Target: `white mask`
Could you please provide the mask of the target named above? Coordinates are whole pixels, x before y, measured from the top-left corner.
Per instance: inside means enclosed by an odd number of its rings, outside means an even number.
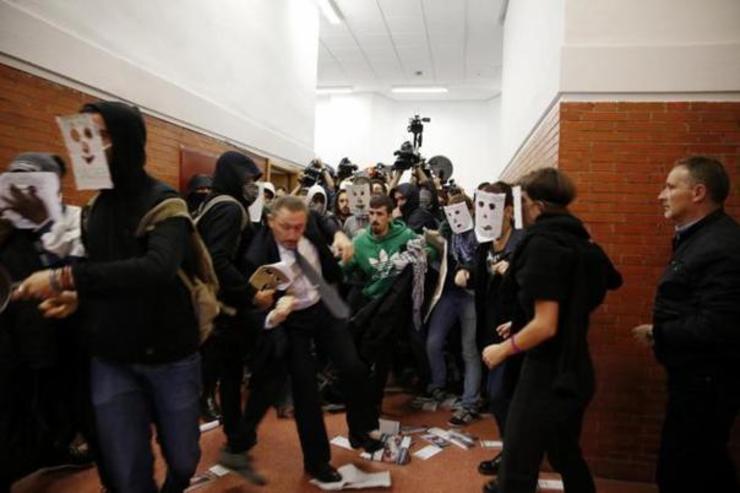
[[[370,202],[371,190],[370,185],[366,183],[362,183],[358,184],[351,184],[348,188],[348,195],[350,210],[353,215],[358,216],[366,216]]]
[[[477,239],[479,243],[492,241],[500,237],[502,229],[506,195],[486,192],[477,190],[475,198],[475,230]]]
[[[453,232],[457,234],[464,233],[471,230],[474,226],[472,217],[466,203],[464,202],[454,204],[444,207],[444,211],[448,222]]]
[[[72,167],[76,183],[77,189],[81,190],[98,189],[109,189],[113,188],[108,162],[105,152],[106,148],[103,144],[98,126],[94,122],[92,114],[82,113],[56,118],[64,139],[65,144],[72,161]]]

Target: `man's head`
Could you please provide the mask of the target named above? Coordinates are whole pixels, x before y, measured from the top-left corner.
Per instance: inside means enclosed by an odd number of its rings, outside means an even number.
[[[729,193],[730,187],[730,180],[721,162],[713,158],[704,156],[693,156],[678,161],[674,167],[669,173],[664,186],[658,197],[663,207],[665,217],[680,226],[698,220],[715,210],[722,207]]]
[[[392,218],[391,215],[394,205],[392,199],[388,196],[384,194],[376,194],[371,197],[368,212],[368,217],[370,224],[372,234],[378,237],[382,237],[388,232]]]
[[[394,196],[393,198],[397,207],[402,208],[406,203],[407,198],[406,197],[403,193],[397,190],[394,192]]]
[[[342,190],[337,194],[336,201],[336,208],[335,212],[339,215],[344,216],[349,216],[350,214],[349,200],[348,195],[346,190]]]
[[[562,212],[567,211],[567,206],[574,200],[576,193],[574,184],[566,174],[555,168],[548,167],[538,169],[527,174],[520,181],[522,192],[522,201],[523,219],[526,225],[532,224],[541,213],[548,212]]]
[[[285,248],[292,249],[296,249],[299,241],[305,230],[308,214],[308,210],[307,206],[303,200],[294,196],[287,195],[275,199],[272,205],[271,211],[268,217],[268,224],[277,243]]]
[[[385,183],[381,180],[377,179],[373,179],[371,182],[371,190],[372,194],[387,194],[387,187]]]
[[[130,190],[137,189],[146,175],[144,171],[146,160],[146,128],[142,114],[138,108],[121,102],[105,101],[83,105],[81,112],[90,113],[97,128],[105,150],[112,181],[116,189],[123,190]]]

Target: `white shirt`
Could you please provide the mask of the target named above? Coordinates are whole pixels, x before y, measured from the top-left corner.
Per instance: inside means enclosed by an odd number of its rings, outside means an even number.
[[[293,275],[291,283],[285,293],[295,298],[294,311],[306,309],[314,305],[320,301],[320,295],[316,286],[310,282],[296,261],[295,256],[295,251],[284,247],[278,243],[277,244],[281,262],[288,266]],[[298,243],[298,252],[303,256],[319,275],[322,275],[321,265],[318,252],[315,246],[305,237],[301,237]],[[274,327],[268,315],[265,321],[265,328],[269,329]]]

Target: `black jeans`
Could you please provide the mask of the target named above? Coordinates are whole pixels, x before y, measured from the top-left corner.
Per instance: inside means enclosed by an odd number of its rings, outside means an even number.
[[[667,493],[690,491],[706,491],[735,493],[739,491],[735,470],[727,448],[730,432],[740,406],[740,385],[735,374],[714,371],[683,374],[669,371],[668,386],[668,400],[663,428],[656,476],[660,492]]]
[[[536,491],[540,465],[545,453],[554,469],[562,475],[565,493],[595,493],[595,488],[591,474],[581,452],[579,444],[584,412],[589,400],[562,396],[552,391],[552,385],[557,373],[557,364],[553,361],[542,361],[526,356],[521,371],[520,378],[513,397],[506,421],[503,460],[498,480],[501,493],[532,493]]]
[[[347,418],[350,434],[363,434],[378,427],[377,416],[372,407],[372,401],[368,386],[368,370],[358,356],[355,345],[344,321],[336,320],[320,302],[308,308],[292,313],[284,323],[288,340],[287,353],[287,363],[292,382],[296,423],[306,467],[318,467],[330,461],[330,449],[322,414],[320,397],[316,379],[317,365],[312,350],[312,343],[327,356],[337,370],[342,392],[346,399],[347,409]]]

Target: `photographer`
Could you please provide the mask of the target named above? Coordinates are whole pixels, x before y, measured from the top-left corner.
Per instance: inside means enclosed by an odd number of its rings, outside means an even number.
[[[327,197],[333,200],[334,192],[336,188],[334,179],[330,170],[318,157],[310,162],[308,166],[299,174],[298,183],[295,188],[291,191],[291,195],[299,195],[300,188],[307,188],[312,186],[317,183],[323,186],[327,194]]]

